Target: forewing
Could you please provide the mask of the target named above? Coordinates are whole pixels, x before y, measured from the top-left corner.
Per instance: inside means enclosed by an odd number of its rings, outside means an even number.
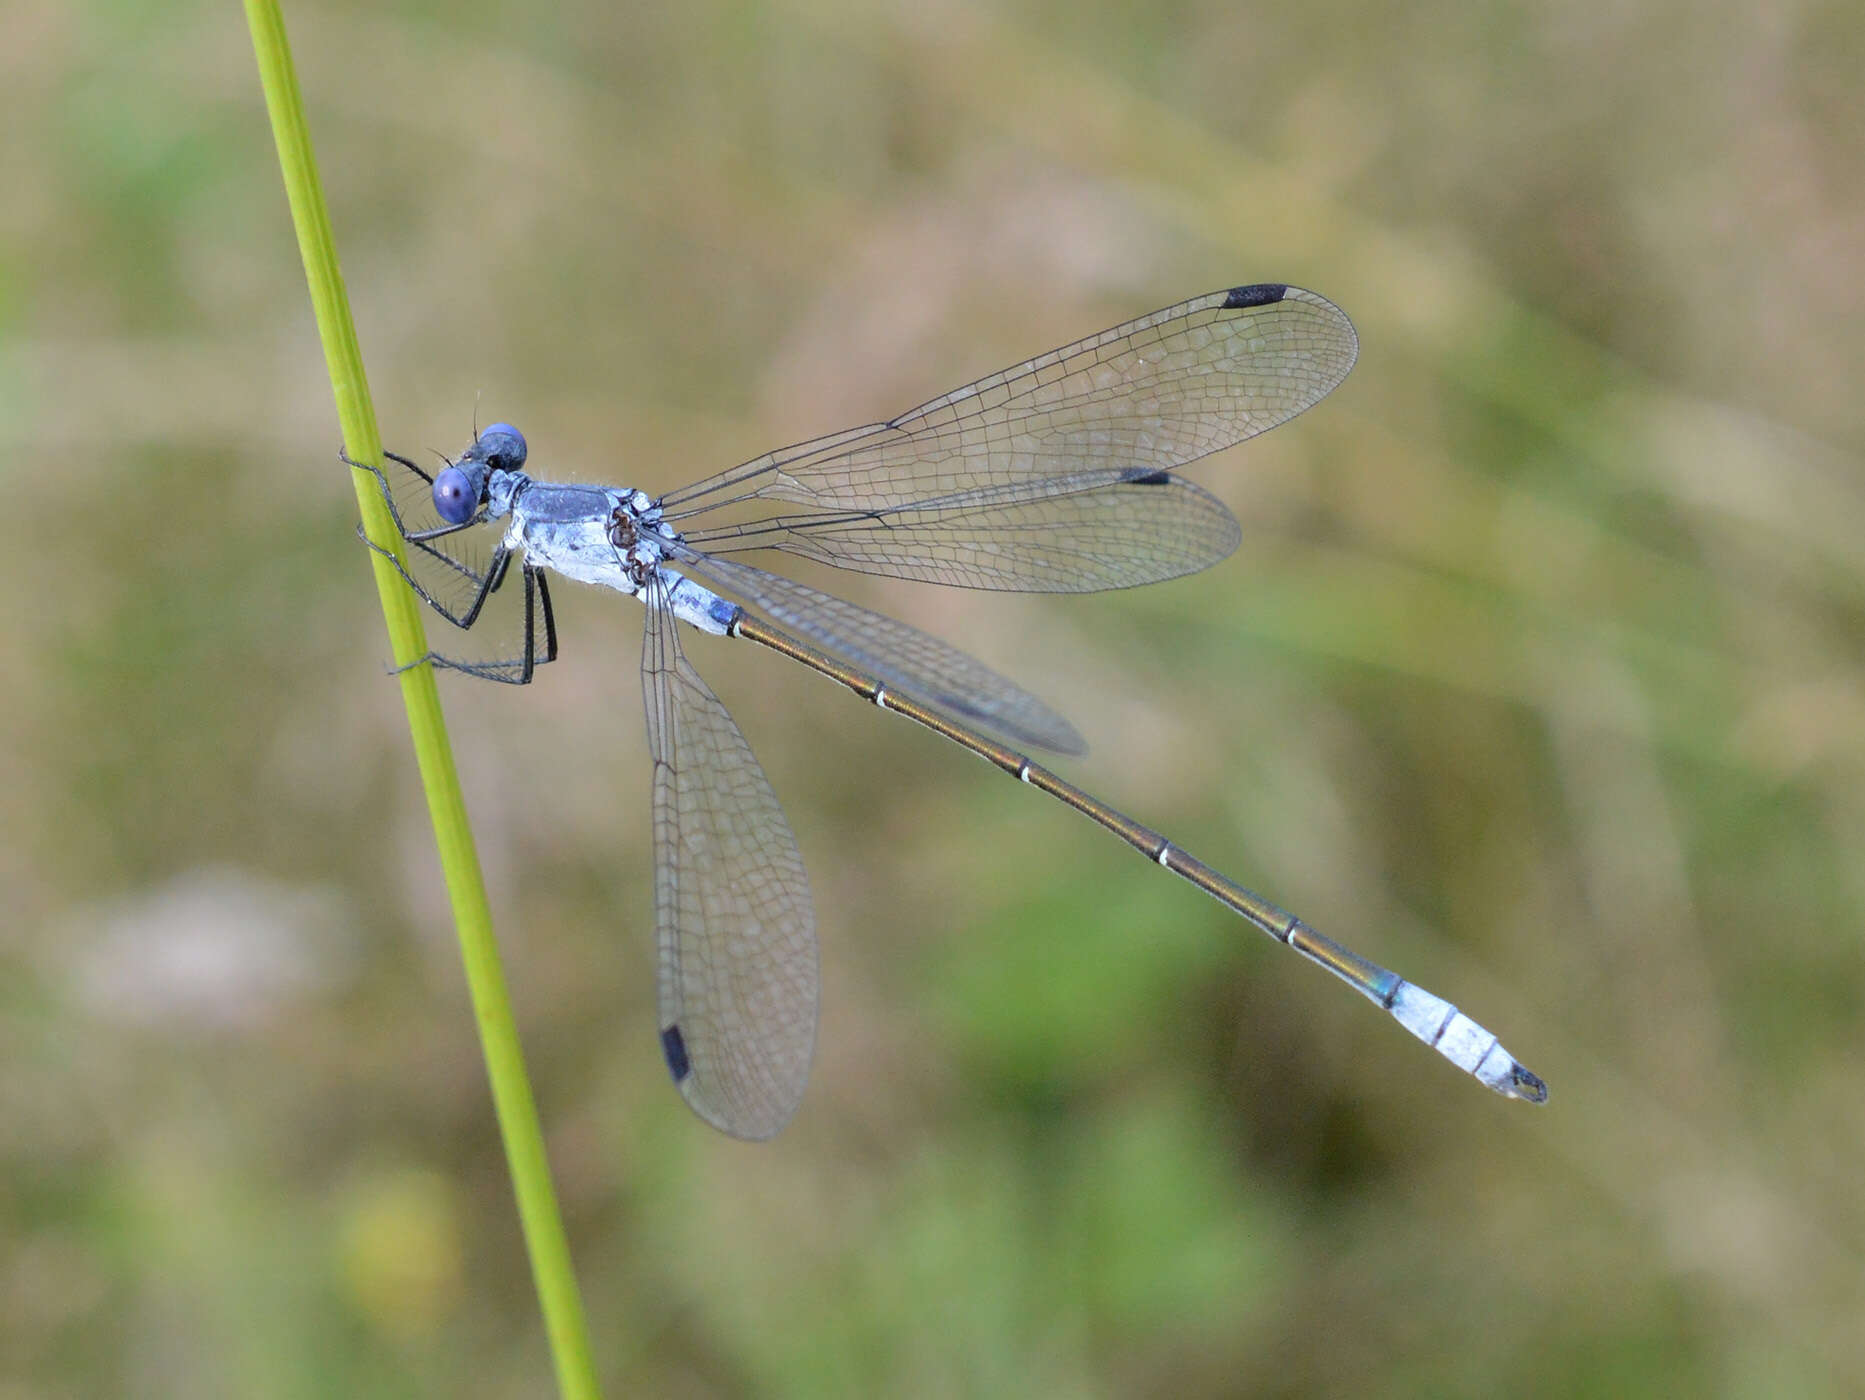
[[[806,873],[791,830],[763,771],[731,716],[685,659],[661,583],[649,584],[643,679],[653,774],[653,815],[661,1041],[675,1083],[695,1113],[726,1133],[748,1139],[769,1139],[790,1119],[804,1092],[814,1048],[819,980],[816,940]]]
[[[1314,404],[1345,377],[1357,353],[1357,338],[1345,313],[1324,298],[1299,288],[1266,284],[1210,293],[1133,320],[952,391],[888,422],[836,434],[766,455],[663,498],[670,508],[755,497],[836,509],[880,509],[947,497],[981,487],[1043,482],[1097,468],[1157,470],[1178,466],[1267,430]]]

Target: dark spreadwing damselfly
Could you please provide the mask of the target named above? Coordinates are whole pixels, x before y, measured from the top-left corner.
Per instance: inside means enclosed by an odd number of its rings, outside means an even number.
[[[1082,737],[1046,704],[955,648],[913,628],[746,563],[743,554],[772,549],[856,572],[985,589],[1083,593],[1182,577],[1224,559],[1240,542],[1240,527],[1223,503],[1172,470],[1270,429],[1316,403],[1346,376],[1358,352],[1352,323],[1331,301],[1292,286],[1261,284],[1219,291],[1160,310],[979,380],[895,418],[778,450],[658,498],[630,488],[540,482],[525,475],[526,441],[513,426],[495,423],[434,476],[393,454],[406,479],[374,470],[409,551],[403,577],[449,623],[471,629],[518,559],[522,610],[506,654],[475,660],[430,653],[425,662],[519,685],[558,653],[547,573],[612,588],[646,604],[643,681],[651,755],[660,1040],[678,1089],[701,1118],[732,1135],[767,1139],[785,1126],[801,1099],[814,1050],[819,958],[804,864],[775,795],[735,722],[683,655],[678,625],[754,642],[801,662],[884,709],[905,715],[1067,804],[1363,993],[1452,1062],[1506,1097],[1545,1102],[1546,1085],[1456,1007],[1353,952],[1027,757],[1021,747],[1081,755]]]

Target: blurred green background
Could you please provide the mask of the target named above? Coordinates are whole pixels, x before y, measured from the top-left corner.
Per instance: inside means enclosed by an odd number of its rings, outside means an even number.
[[[731,1143],[688,1116],[656,1052],[638,610],[587,590],[558,590],[565,658],[528,691],[442,681],[601,1363],[614,1395],[1854,1395],[1865,1389],[1861,902],[1865,902],[1865,9],[1849,4],[1110,3],[451,6],[404,1],[287,7],[384,438],[404,451],[457,450],[494,417],[525,426],[540,474],[667,488],[795,439],[884,415],[1053,345],[1214,286],[1285,279],[1337,299],[1362,332],[1360,367],[1312,414],[1194,470],[1246,523],[1245,548],[1208,575],[1126,594],[1045,601],[844,579],[848,594],[965,645],[1065,708],[1094,748],[1063,772],[1494,1028],[1553,1088],[1544,1111],[1493,1098],[1326,977],[1060,808],[779,658],[697,637],[687,647],[754,743],[796,827],[818,904],[826,994],[817,1067],[802,1113],[773,1145]],[[243,21],[237,6],[16,4],[0,13],[0,414],[8,527],[0,586],[0,1396],[538,1396],[549,1372],[431,844]]]

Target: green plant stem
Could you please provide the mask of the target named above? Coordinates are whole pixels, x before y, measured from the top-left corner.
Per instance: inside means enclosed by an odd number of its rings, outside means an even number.
[[[543,1139],[501,966],[480,869],[430,666],[415,666],[400,673],[403,696],[453,912],[498,1118],[561,1395],[582,1400],[599,1395],[584,1315],[550,1175]],[[381,445],[282,19],[276,0],[246,0],[247,16],[335,399],[345,449],[355,461],[380,462]],[[384,557],[371,555],[396,664],[405,666],[428,653],[416,598]],[[370,539],[401,554],[402,548],[373,474],[353,472],[365,531]]]

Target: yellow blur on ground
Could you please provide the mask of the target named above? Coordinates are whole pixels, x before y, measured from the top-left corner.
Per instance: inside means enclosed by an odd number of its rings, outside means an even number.
[[[464,1286],[461,1231],[455,1184],[435,1171],[405,1168],[364,1177],[346,1190],[336,1239],[342,1273],[358,1312],[378,1329],[399,1341],[429,1340],[458,1299]]]

